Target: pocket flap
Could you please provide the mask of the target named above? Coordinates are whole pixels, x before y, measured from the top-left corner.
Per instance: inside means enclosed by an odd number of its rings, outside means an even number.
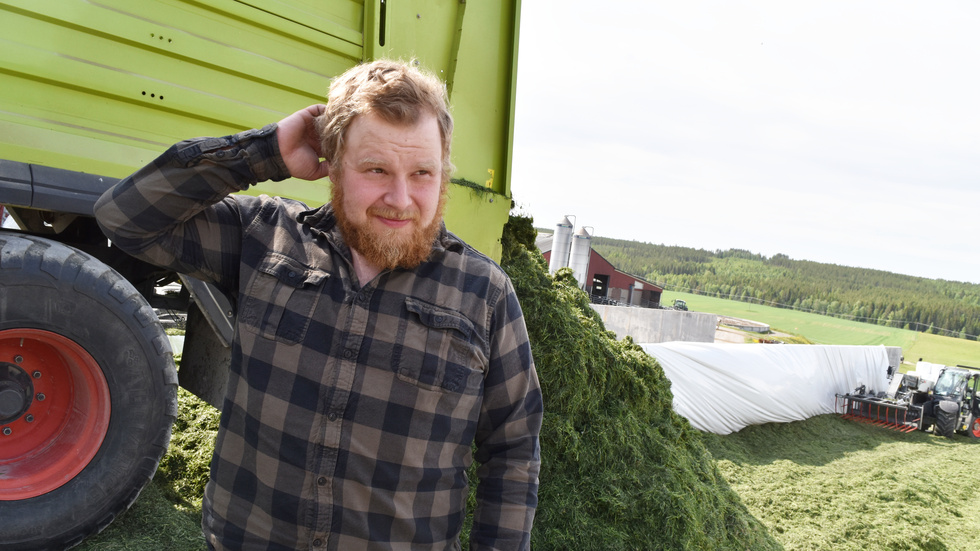
[[[472,337],[474,330],[473,324],[468,319],[458,312],[438,307],[428,303],[411,298],[406,298],[405,303],[408,310],[416,314],[424,325],[431,328],[446,329],[454,329],[458,331],[468,339]]]
[[[283,283],[298,288],[306,285],[315,286],[328,277],[328,272],[314,268],[307,267],[291,258],[276,254],[265,257],[256,270],[274,277]]]

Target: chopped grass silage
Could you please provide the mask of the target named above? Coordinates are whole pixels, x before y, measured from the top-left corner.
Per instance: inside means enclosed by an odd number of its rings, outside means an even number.
[[[835,415],[823,415],[800,422],[751,426],[727,436],[710,435],[705,439],[722,473],[754,516],[765,525],[787,551],[818,550],[890,550],[963,551],[980,549],[980,495],[976,490],[977,443],[959,435],[949,439],[922,432],[902,433],[842,419]]]
[[[539,550],[711,549],[779,549],[779,545],[749,513],[718,471],[703,444],[701,434],[673,412],[670,385],[659,365],[628,338],[620,341],[607,331],[567,268],[550,278],[534,245],[534,230],[530,218],[512,218],[505,229],[502,264],[514,283],[523,308],[545,402],[538,512],[532,537],[532,547]]]
[[[181,388],[178,396],[179,408],[179,415],[174,424],[173,433],[168,452],[161,462],[157,475],[171,482],[163,488],[165,496],[181,510],[200,517],[203,492],[209,478],[211,461],[221,413],[207,403]]]
[[[201,530],[200,513],[192,515],[182,510],[165,497],[166,491],[169,481],[160,479],[159,472],[155,480],[144,488],[135,504],[127,511],[121,515],[101,533],[85,540],[75,549],[85,551],[203,551],[206,547]]]
[[[174,424],[168,453],[164,456],[152,482],[143,490],[135,504],[100,534],[84,541],[77,549],[85,551],[200,551],[207,548],[201,530],[201,501],[209,473],[209,466],[218,425],[219,411],[183,389],[179,389],[178,400],[179,414]]]

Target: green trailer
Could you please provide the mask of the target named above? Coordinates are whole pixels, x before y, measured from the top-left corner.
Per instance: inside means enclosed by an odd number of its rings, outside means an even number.
[[[91,216],[93,204],[107,187],[151,161],[176,141],[195,136],[220,136],[263,126],[308,105],[323,101],[331,78],[361,61],[386,57],[417,62],[445,80],[456,123],[452,162],[457,166],[446,212],[447,227],[485,253],[499,260],[501,232],[511,206],[510,182],[520,0],[117,0],[0,0],[4,32],[0,39],[0,206],[5,220],[0,235],[0,549],[68,548],[102,529],[131,504],[154,473],[169,441],[178,383],[217,406],[223,398],[235,303],[207,284],[136,261],[111,247]],[[290,180],[260,185],[258,192],[300,199],[313,206],[329,200],[327,183]],[[160,312],[186,312],[186,331],[178,381],[170,344],[159,317]]]

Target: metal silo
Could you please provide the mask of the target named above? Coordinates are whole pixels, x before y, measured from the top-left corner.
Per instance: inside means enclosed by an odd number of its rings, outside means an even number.
[[[572,239],[573,229],[573,225],[569,219],[567,214],[557,225],[554,233],[549,262],[549,273],[552,274],[560,268],[568,266],[569,258],[569,252]]]
[[[589,226],[579,228],[572,238],[569,266],[572,270],[580,288],[585,289],[591,288],[591,282],[587,280],[591,249],[591,235],[585,228]]]

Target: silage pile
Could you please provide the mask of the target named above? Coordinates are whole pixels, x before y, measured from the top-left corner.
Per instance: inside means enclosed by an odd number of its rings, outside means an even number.
[[[545,402],[539,504],[531,543],[535,550],[702,549],[780,549],[724,481],[703,444],[700,433],[672,411],[670,385],[659,365],[628,338],[620,341],[607,331],[567,268],[549,278],[542,256],[534,246],[535,231],[530,218],[512,217],[505,230],[501,263],[512,279],[524,311]]]

